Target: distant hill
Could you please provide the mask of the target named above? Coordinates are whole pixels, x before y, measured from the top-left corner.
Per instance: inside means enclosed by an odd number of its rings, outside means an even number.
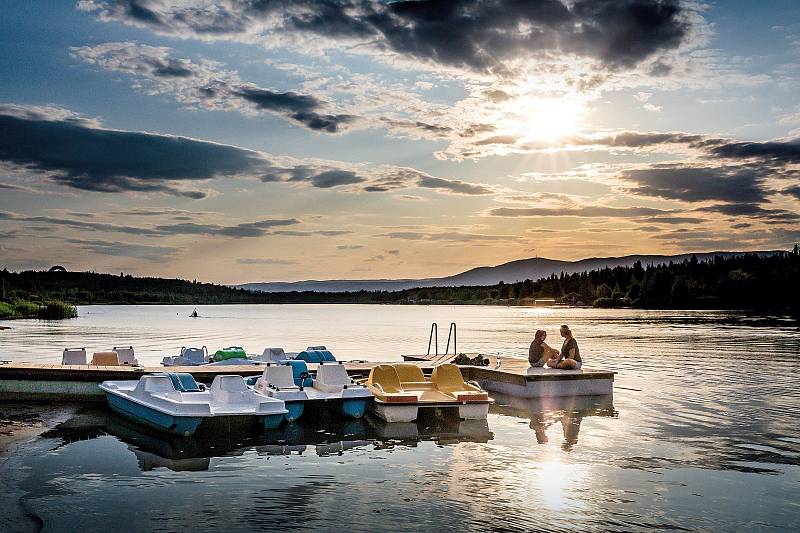
[[[714,252],[673,255],[631,255],[619,257],[591,258],[574,261],[566,261],[541,258],[533,258],[517,260],[491,267],[478,267],[452,276],[437,278],[388,280],[312,280],[293,282],[268,282],[239,284],[235,287],[254,291],[269,292],[309,291],[324,292],[385,291],[397,291],[416,288],[432,287],[487,286],[503,283],[512,283],[528,279],[536,280],[563,272],[569,274],[617,266],[630,266],[640,260],[644,265],[653,264],[666,264],[670,262],[680,262],[693,256],[701,261],[717,256],[727,257],[738,256],[748,253],[755,253],[761,255],[774,255],[776,251],[743,252]]]

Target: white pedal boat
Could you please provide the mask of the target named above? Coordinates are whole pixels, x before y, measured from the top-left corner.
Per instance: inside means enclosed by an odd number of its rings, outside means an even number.
[[[162,365],[166,367],[175,366],[197,366],[207,364],[209,363],[209,358],[207,346],[202,346],[201,348],[191,347],[182,347],[179,356],[167,356],[162,359]]]
[[[192,435],[204,419],[223,416],[254,417],[264,428],[276,428],[287,413],[283,400],[259,394],[246,386],[242,377],[238,375],[220,375],[215,377],[210,387],[197,384],[190,373],[165,373],[142,376],[139,380],[117,381],[105,381],[98,386],[106,393],[107,402],[112,410],[138,423],[160,430],[184,436]]]
[[[298,419],[304,412],[306,405],[331,403],[336,404],[340,413],[353,418],[363,417],[369,402],[373,396],[370,390],[352,380],[341,362],[320,363],[317,368],[316,375],[312,378],[305,361],[291,360],[283,363],[275,364],[268,363],[261,376],[256,379],[250,378],[247,383],[257,392],[284,401],[287,409],[286,420],[290,422]]]

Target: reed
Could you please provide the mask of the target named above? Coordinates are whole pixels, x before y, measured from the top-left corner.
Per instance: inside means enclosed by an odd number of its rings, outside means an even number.
[[[38,318],[44,320],[57,320],[77,317],[77,308],[70,304],[60,301],[50,301],[42,303],[21,300],[13,302],[0,302],[0,319],[33,318]]]

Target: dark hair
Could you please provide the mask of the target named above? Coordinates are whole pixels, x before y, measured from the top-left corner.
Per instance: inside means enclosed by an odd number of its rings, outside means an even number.
[[[572,333],[568,325],[564,324],[563,323],[560,327],[561,330],[566,332],[567,334],[571,335]]]
[[[537,330],[534,337],[534,341],[542,342],[544,337],[546,336],[546,331],[544,330]]]

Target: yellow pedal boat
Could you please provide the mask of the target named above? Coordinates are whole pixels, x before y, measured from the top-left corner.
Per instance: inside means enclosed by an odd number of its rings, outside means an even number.
[[[388,422],[410,422],[416,420],[419,408],[457,408],[460,418],[470,420],[487,418],[489,406],[493,401],[483,389],[474,382],[465,382],[459,368],[452,364],[445,364],[435,367],[430,379],[426,379],[421,369],[417,365],[406,363],[378,365],[371,370],[366,384],[376,398],[371,408],[377,416]]]

